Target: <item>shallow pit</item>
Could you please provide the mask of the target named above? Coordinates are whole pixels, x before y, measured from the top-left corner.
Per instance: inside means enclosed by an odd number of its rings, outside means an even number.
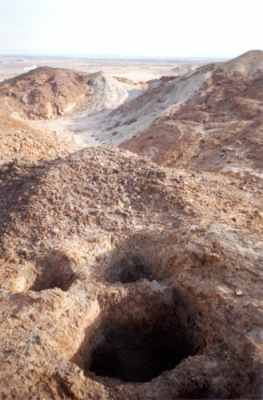
[[[70,260],[63,253],[57,252],[52,252],[49,256],[44,259],[41,264],[35,280],[30,290],[36,291],[40,291],[50,289],[58,288],[64,291],[68,290],[77,278],[77,276],[73,270],[71,264]]]

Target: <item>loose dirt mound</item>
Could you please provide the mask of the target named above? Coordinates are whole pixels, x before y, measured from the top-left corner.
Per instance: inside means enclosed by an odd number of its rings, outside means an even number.
[[[90,148],[77,153],[66,159],[30,166],[19,163],[7,164],[0,169],[0,226],[1,272],[0,391],[2,397],[26,398],[85,399],[90,398],[130,400],[189,398],[246,398],[259,396],[263,358],[262,336],[263,322],[261,261],[263,257],[261,232],[263,228],[262,203],[262,186],[236,177],[223,177],[208,173],[198,174],[162,169],[130,153],[108,149]]]
[[[53,133],[46,130],[34,129],[24,122],[15,119],[4,115],[0,115],[0,164],[1,164],[14,160],[26,160],[31,162],[39,160],[48,160],[63,157],[77,150],[77,146],[74,142],[72,138],[61,135],[57,136]]]

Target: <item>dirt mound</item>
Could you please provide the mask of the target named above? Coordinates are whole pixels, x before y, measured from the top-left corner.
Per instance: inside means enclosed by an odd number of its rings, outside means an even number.
[[[104,217],[102,222],[106,227],[108,222],[111,231],[111,214],[115,213],[116,208],[126,207],[130,202],[136,208],[144,210],[150,206],[151,191],[147,193],[148,181],[150,186],[155,177],[163,174],[152,166],[132,155],[123,154],[118,157],[113,150],[109,151],[101,149],[88,149],[75,154],[69,159],[57,161],[41,167],[33,168],[21,167],[21,172],[19,165],[7,165],[2,178],[3,184],[3,194],[6,187],[14,189],[11,196],[12,200],[11,208],[20,201],[17,217],[24,219],[24,212],[31,214],[32,222],[40,225],[34,228],[14,220],[15,227],[14,235],[18,238],[17,228],[21,227],[24,231],[20,239],[36,242],[36,229],[40,235],[38,240],[43,241],[46,234],[46,241],[55,240],[57,230],[66,237],[71,233],[79,233],[79,229],[85,230],[85,226],[88,228],[92,222],[97,226],[97,214]],[[24,181],[24,172],[29,183],[25,186],[25,195],[18,191],[15,185],[11,187],[6,180],[8,176],[20,186],[20,177]],[[2,221],[8,221],[8,228],[11,220],[3,205]],[[134,181],[131,175],[136,168],[135,177]],[[109,184],[105,185],[105,172]],[[48,208],[55,208],[50,215]],[[75,214],[75,223],[71,220]],[[49,218],[54,215],[54,221]],[[26,246],[30,248],[30,241]],[[4,200],[9,196],[3,196]],[[78,219],[76,213],[80,213]],[[154,186],[152,190],[154,196]]]
[[[60,135],[58,136],[53,133],[46,130],[34,129],[24,122],[4,115],[0,115],[0,164],[2,164],[14,160],[21,160],[33,162],[40,160],[48,160],[63,157],[77,150],[78,147],[70,136]]]
[[[262,337],[262,280],[260,262],[263,258],[261,233],[263,228],[262,205],[262,187],[241,177],[227,177],[206,173],[193,174],[181,170],[163,169],[130,153],[106,148],[89,148],[64,159],[30,166],[17,162],[0,167],[0,207],[1,289],[0,392],[2,397],[27,398],[85,399],[92,398],[124,400],[191,398],[250,398],[259,396],[263,358]]]

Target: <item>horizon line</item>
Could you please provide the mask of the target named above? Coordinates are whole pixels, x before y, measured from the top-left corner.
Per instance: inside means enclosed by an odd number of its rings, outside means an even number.
[[[139,55],[105,54],[100,54],[78,53],[69,53],[39,52],[20,52],[16,51],[6,52],[0,52],[0,56],[5,57],[52,57],[75,58],[79,58],[102,59],[137,60],[159,60],[168,61],[179,60],[190,60],[188,61],[197,60],[225,60],[235,56],[206,56],[202,55],[198,56],[161,56],[153,55],[145,56]]]

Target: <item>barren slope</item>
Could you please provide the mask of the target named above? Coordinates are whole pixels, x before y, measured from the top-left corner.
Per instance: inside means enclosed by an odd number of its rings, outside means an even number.
[[[151,123],[174,104],[182,104],[194,95],[194,94],[210,76],[214,66],[202,67],[195,72],[180,78],[169,77],[165,77],[150,83],[148,89],[143,94],[113,110],[104,123],[105,127],[103,132],[100,131],[99,125],[97,137],[102,138],[106,143],[119,144],[135,135],[139,134],[149,127]]]
[[[123,147],[147,156],[158,163],[169,166],[182,166],[196,170],[236,171],[242,173],[249,171],[260,174],[262,170],[262,163],[263,143],[262,138],[263,104],[262,90],[263,72],[258,72],[252,75],[228,72],[221,66],[214,70],[210,77],[195,94],[185,104],[172,106],[146,130],[129,141],[123,144]]]

